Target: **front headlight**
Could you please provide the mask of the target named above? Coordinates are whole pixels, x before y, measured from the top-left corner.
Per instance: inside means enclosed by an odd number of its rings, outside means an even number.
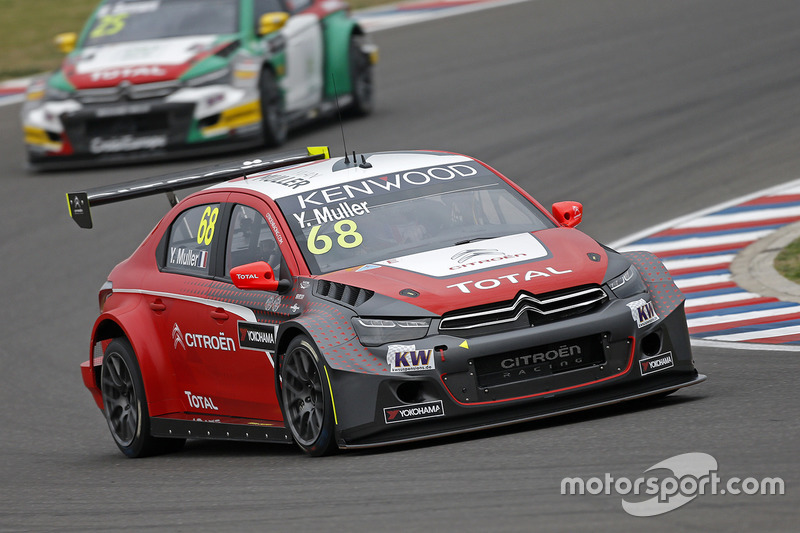
[[[231,71],[230,67],[226,67],[190,79],[185,82],[188,87],[196,87],[221,84],[228,85],[231,83]]]
[[[647,288],[642,279],[637,268],[632,264],[625,273],[609,281],[608,286],[618,298],[628,298],[640,293],[647,292]]]
[[[60,89],[57,88],[48,83],[46,86],[44,95],[46,100],[53,101],[59,101],[68,99],[72,96],[71,92]]]
[[[361,343],[366,346],[376,346],[387,343],[413,340],[425,337],[428,332],[431,319],[411,319],[405,320],[387,319],[365,318],[356,317],[351,320]]]

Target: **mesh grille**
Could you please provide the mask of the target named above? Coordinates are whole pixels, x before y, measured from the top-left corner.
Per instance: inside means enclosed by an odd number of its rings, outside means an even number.
[[[514,300],[477,308],[456,311],[447,315],[443,318],[439,327],[440,330],[469,330],[475,328],[514,323],[527,313],[530,317],[530,321],[526,320],[522,321],[521,327],[527,327],[538,322],[549,322],[562,319],[586,312],[607,299],[606,293],[600,288],[596,287],[584,287],[537,296],[521,292]]]
[[[128,85],[120,85],[113,87],[93,89],[85,89],[77,91],[76,96],[78,100],[85,104],[100,103],[108,103],[115,102],[127,99],[132,100],[136,100],[165,97],[174,92],[180,87],[180,82],[176,81],[167,81],[146,84]]]

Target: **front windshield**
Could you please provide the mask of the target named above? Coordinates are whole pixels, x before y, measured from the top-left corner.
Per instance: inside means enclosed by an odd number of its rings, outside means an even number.
[[[452,164],[452,171],[445,168],[419,169],[401,174],[365,179],[278,199],[278,204],[288,222],[312,273],[320,274],[470,242],[534,231],[555,227],[548,217],[505,182],[477,163]],[[435,177],[452,175],[456,179],[420,179],[428,171]]]
[[[111,2],[102,6],[99,10],[87,35],[85,46],[92,46],[115,43],[198,35],[237,34],[238,24],[238,0],[136,0]]]

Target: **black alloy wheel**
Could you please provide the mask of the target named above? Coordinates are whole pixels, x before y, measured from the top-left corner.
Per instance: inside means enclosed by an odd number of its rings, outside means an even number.
[[[119,338],[112,341],[105,351],[101,373],[100,385],[105,415],[113,438],[118,447],[129,458],[141,457],[180,450],[186,439],[171,439],[157,438],[150,435],[150,426],[144,387],[139,367],[130,344],[125,338]]]
[[[280,368],[282,404],[286,423],[298,445],[308,454],[314,456],[326,455],[336,450],[334,431],[333,404],[324,365],[313,342],[307,336],[299,336],[292,340],[288,347]]]

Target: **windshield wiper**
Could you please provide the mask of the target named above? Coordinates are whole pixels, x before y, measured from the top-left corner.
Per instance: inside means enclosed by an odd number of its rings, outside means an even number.
[[[472,243],[472,242],[476,242],[481,240],[485,240],[497,238],[496,236],[491,236],[487,237],[478,237],[470,239],[459,241],[453,244],[455,246]]]

